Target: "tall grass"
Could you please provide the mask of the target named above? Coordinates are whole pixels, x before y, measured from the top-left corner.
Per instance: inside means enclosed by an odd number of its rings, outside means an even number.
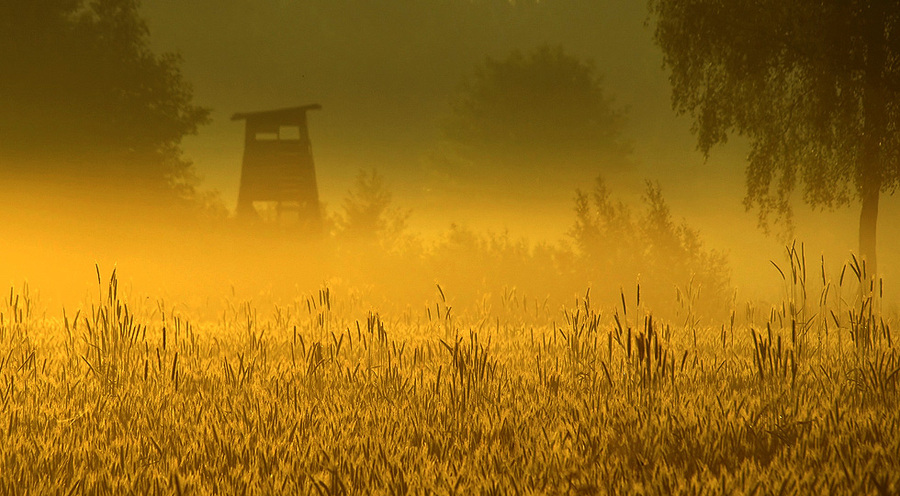
[[[788,246],[786,262],[774,262],[785,283],[784,302],[766,312],[748,311],[748,317],[705,327],[692,317],[687,295],[677,320],[665,321],[649,308],[639,285],[610,301],[598,301],[590,291],[558,310],[508,291],[498,307],[487,305],[465,312],[457,311],[452,293],[437,285],[428,305],[399,312],[379,311],[363,301],[325,287],[288,305],[263,305],[231,300],[219,321],[199,322],[162,304],[144,309],[121,291],[117,272],[104,281],[98,268],[97,301],[57,319],[43,315],[28,288],[9,292],[0,313],[0,492],[11,494],[506,494],[693,494],[706,493],[893,494],[900,490],[900,360],[891,336],[891,318],[883,314],[881,285],[870,281],[854,258],[832,282],[821,267],[821,288],[813,288],[803,246]]]

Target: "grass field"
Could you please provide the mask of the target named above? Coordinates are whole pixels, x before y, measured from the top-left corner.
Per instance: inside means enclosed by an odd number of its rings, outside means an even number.
[[[880,315],[881,286],[858,288],[860,266],[851,260],[837,281],[822,279],[823,293],[809,296],[805,260],[791,250],[791,263],[780,267],[787,289],[783,303],[766,309],[736,308],[727,322],[702,326],[689,310],[676,322],[659,321],[640,299],[640,286],[623,292],[619,301],[593,301],[589,292],[565,308],[546,308],[509,293],[496,308],[456,315],[451,296],[436,286],[432,305],[387,314],[327,288],[270,310],[234,301],[216,322],[193,322],[191,316],[157,306],[144,308],[119,293],[117,276],[98,278],[97,299],[76,315],[47,316],[26,290],[10,290],[0,324],[0,491],[7,494],[855,494],[896,494],[900,489],[900,355],[892,344],[891,320]]]

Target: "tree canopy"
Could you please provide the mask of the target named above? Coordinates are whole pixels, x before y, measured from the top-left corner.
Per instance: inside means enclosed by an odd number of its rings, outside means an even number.
[[[208,120],[208,110],[193,104],[192,88],[182,77],[176,53],[154,54],[149,47],[149,31],[139,12],[139,0],[31,0],[0,3],[0,64],[3,68],[0,84],[0,155],[2,174],[48,181],[84,179],[86,184],[175,193],[182,196],[192,193],[196,180],[190,163],[183,159],[179,142]]]
[[[900,182],[900,79],[900,4],[883,0],[846,0],[825,2],[808,0],[758,0],[739,2],[723,0],[650,0],[651,15],[656,21],[656,39],[664,54],[664,65],[669,69],[675,111],[692,115],[699,148],[706,154],[714,145],[726,142],[729,135],[739,134],[750,138],[751,147],[746,174],[747,188],[745,207],[759,209],[760,225],[767,229],[771,217],[791,229],[791,192],[800,184],[804,201],[814,207],[831,208],[861,201],[859,242],[861,255],[869,261],[870,275],[875,273],[875,244],[879,194],[894,192]]]
[[[452,113],[445,126],[445,133],[462,157],[482,169],[487,168],[534,173],[544,170],[563,175],[568,169],[590,167],[589,179],[595,176],[597,167],[611,160],[622,161],[629,152],[629,145],[622,136],[625,121],[623,113],[604,92],[601,79],[590,64],[564,52],[563,48],[544,45],[527,54],[516,50],[503,60],[488,58],[478,66],[460,88],[452,105]]]

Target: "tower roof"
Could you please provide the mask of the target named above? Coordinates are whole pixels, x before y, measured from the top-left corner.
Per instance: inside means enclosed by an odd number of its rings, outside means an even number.
[[[317,110],[321,109],[321,105],[317,104],[311,104],[309,105],[278,109],[276,110],[235,113],[230,120],[247,120],[286,123],[296,122],[305,118],[305,113],[310,110]]]

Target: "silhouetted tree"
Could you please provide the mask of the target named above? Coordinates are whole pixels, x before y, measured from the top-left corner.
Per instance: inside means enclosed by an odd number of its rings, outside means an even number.
[[[803,200],[811,206],[833,208],[860,199],[859,251],[875,275],[877,214],[880,193],[893,193],[900,182],[900,69],[900,3],[883,0],[853,1],[763,0],[736,2],[719,0],[651,0],[651,11],[656,20],[656,40],[664,52],[673,90],[673,108],[679,113],[692,115],[699,148],[707,155],[712,146],[726,141],[730,133],[748,136],[752,148],[748,160],[746,208],[759,208],[760,225],[765,228],[771,213],[790,230],[790,195],[798,181],[803,184]]]
[[[501,61],[488,57],[462,85],[452,105],[452,114],[445,126],[445,135],[456,147],[460,155],[480,168],[503,168],[507,171],[532,173],[551,169],[555,176],[588,165],[593,176],[601,162],[620,161],[629,153],[629,146],[623,138],[624,115],[604,93],[601,81],[590,64],[566,53],[561,47],[542,46],[526,55],[517,50]]]
[[[394,243],[406,228],[406,223],[409,213],[392,206],[392,194],[387,190],[382,177],[375,169],[359,171],[353,188],[349,192],[343,203],[343,214],[336,219],[336,224],[341,235],[350,239],[368,241],[379,241],[389,244]]]
[[[637,211],[620,201],[614,200],[602,177],[598,177],[591,193],[577,191],[575,201],[575,223],[569,232],[581,261],[580,266],[597,277],[622,279],[637,278],[651,282],[653,288],[650,292],[660,296],[659,301],[668,301],[671,287],[687,288],[691,283],[703,288],[705,302],[710,309],[725,309],[730,287],[730,276],[726,256],[720,252],[704,248],[699,232],[684,221],[676,223],[658,185],[648,180],[643,198],[643,210]]]
[[[192,104],[192,89],[179,72],[180,57],[169,52],[158,56],[149,49],[148,28],[139,12],[139,0],[28,0],[0,2],[0,158],[3,174],[39,178],[43,181],[84,177],[97,186],[147,190],[156,194],[193,195],[197,181],[190,163],[183,159],[179,142],[208,120],[208,110]]]

